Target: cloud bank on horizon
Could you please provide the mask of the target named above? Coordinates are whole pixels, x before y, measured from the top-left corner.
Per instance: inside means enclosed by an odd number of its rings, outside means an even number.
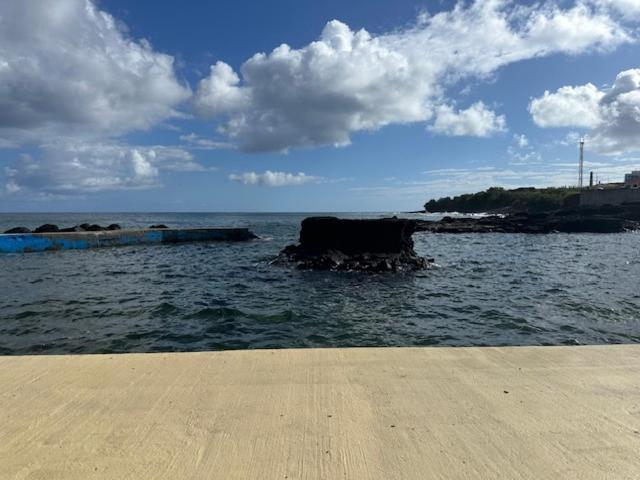
[[[156,50],[148,41],[131,38],[123,24],[91,0],[6,0],[0,4],[0,148],[34,151],[18,154],[14,163],[5,169],[5,191],[62,194],[157,187],[166,172],[204,170],[193,152],[225,148],[247,153],[286,152],[296,148],[350,145],[353,133],[378,131],[389,125],[422,124],[426,135],[489,137],[508,132],[508,119],[497,106],[478,101],[465,105],[451,91],[467,83],[489,81],[503,66],[556,54],[575,56],[590,52],[608,52],[637,40],[635,27],[640,19],[640,0],[582,0],[562,5],[552,0],[526,5],[506,0],[479,0],[458,3],[453,9],[432,14],[423,13],[409,26],[378,35],[352,28],[336,19],[327,23],[318,39],[298,49],[283,44],[268,53],[256,53],[236,70],[220,59],[193,87],[180,77],[174,57]],[[528,107],[534,122],[541,128],[572,127],[588,129],[591,139],[601,152],[612,154],[640,151],[640,69],[621,72],[611,88],[587,85],[566,86],[533,99]],[[176,145],[131,145],[124,139],[130,133],[164,128],[193,117],[217,130],[217,139],[182,133]],[[285,186],[317,182],[318,176],[267,170],[261,174],[252,171],[228,176],[230,180],[250,185]]]

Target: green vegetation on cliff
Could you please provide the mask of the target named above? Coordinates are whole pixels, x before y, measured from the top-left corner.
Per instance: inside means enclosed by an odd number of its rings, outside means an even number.
[[[500,187],[493,187],[484,191],[472,194],[465,194],[454,197],[445,197],[437,200],[433,199],[427,202],[424,207],[427,212],[450,212],[475,213],[497,211],[526,211],[534,213],[556,210],[563,207],[567,198],[578,193],[578,189],[573,187],[545,188],[540,189],[532,188],[521,188],[510,190],[506,190]]]

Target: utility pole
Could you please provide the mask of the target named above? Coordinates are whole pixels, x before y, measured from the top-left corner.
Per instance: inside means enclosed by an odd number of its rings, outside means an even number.
[[[582,190],[583,188],[583,176],[584,154],[584,138],[580,138],[580,150],[579,171],[579,189]]]

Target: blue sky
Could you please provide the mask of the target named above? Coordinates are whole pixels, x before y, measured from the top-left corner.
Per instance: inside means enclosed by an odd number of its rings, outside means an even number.
[[[640,0],[586,0],[529,4],[495,0],[455,2],[371,1],[364,2],[250,1],[185,2],[163,1],[9,0],[0,5],[0,211],[415,211],[429,198],[475,191],[494,185],[509,187],[575,184],[577,180],[577,141],[582,134],[587,137],[587,166],[601,181],[618,181],[624,172],[640,166],[640,75],[637,38]]]

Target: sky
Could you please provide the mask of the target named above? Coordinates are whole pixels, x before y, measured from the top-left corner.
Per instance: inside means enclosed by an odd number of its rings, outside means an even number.
[[[280,212],[417,211],[428,199],[478,191],[493,186],[513,187],[576,185],[578,178],[578,141],[585,137],[585,170],[602,182],[622,180],[624,173],[640,167],[640,0],[597,0],[518,2],[503,0],[433,1],[241,0],[198,1],[156,0],[3,0],[0,4],[0,211],[183,211]]]

